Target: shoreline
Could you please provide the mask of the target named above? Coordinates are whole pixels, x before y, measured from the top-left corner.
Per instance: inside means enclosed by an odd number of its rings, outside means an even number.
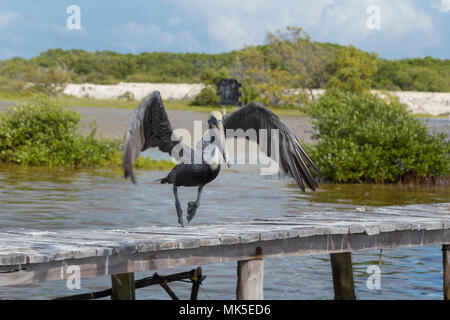
[[[93,118],[98,126],[97,135],[107,138],[122,138],[126,130],[135,110],[139,103],[136,101],[136,108],[129,108],[82,106],[70,104],[82,117],[81,124],[79,130],[84,136],[90,132],[90,125]],[[202,121],[202,124],[206,126],[206,122],[208,117],[208,112],[204,112],[195,110],[179,110],[167,108],[168,116],[174,129],[183,128],[187,128],[192,134],[194,126],[194,121]],[[302,115],[279,114],[280,119],[288,125],[293,131],[295,135],[303,141],[309,143],[313,143],[311,136],[313,129],[308,116]],[[429,122],[430,127],[434,130],[446,131],[449,136],[450,118],[419,117]],[[0,112],[8,107],[13,106],[15,102],[0,99]]]
[[[195,84],[153,83],[130,83],[120,82],[119,84],[113,85],[103,85],[86,83],[80,84],[67,84],[63,92],[63,94],[80,98],[87,98],[103,100],[116,100],[122,97],[131,97],[135,100],[141,100],[149,93],[155,90],[160,91],[163,100],[189,100],[194,98],[206,85],[199,83]],[[373,93],[378,93],[382,96],[389,94],[397,96],[401,102],[406,104],[411,111],[416,114],[429,114],[434,116],[445,115],[450,115],[450,92],[429,92],[407,91],[386,91],[372,90]],[[312,92],[313,97],[317,98],[324,93],[325,89],[313,89]],[[293,90],[298,92],[298,89]]]

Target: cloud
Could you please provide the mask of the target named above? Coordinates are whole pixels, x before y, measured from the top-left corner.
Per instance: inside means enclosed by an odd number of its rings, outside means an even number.
[[[405,53],[416,55],[421,55],[424,50],[441,42],[441,31],[435,26],[435,22],[431,13],[423,9],[416,0],[393,1],[385,0],[321,0],[309,1],[287,0],[246,0],[209,1],[195,0],[170,0],[175,4],[182,7],[180,11],[184,21],[201,21],[195,27],[205,38],[204,45],[212,52],[228,51],[241,48],[245,45],[260,44],[264,42],[267,31],[273,32],[291,25],[300,26],[311,34],[313,40],[333,42],[345,45],[351,43],[367,51],[371,51],[395,53]],[[368,17],[367,8],[372,5],[377,5],[381,10],[381,30],[374,30],[366,27]],[[450,0],[443,0],[448,4]]]
[[[239,49],[246,45],[260,44],[264,41],[267,31],[273,31],[284,28],[289,25],[299,25],[306,28],[315,24],[320,19],[323,8],[336,0],[320,0],[312,1],[282,0],[278,1],[268,0],[249,0],[243,1],[239,0],[215,1],[189,0],[171,0],[172,3],[178,7],[185,21],[198,22],[195,26],[197,32],[206,38],[208,51],[217,52]]]
[[[23,17],[21,13],[17,12],[0,12],[0,29],[4,29],[13,24],[23,19]]]
[[[379,52],[380,56],[387,58],[398,58],[431,55],[441,58],[448,58],[450,46],[448,39],[450,0],[433,0],[425,3],[421,0],[404,0],[400,1],[384,0],[230,0],[223,1],[193,0],[168,0],[143,3],[134,0],[112,7],[105,12],[98,6],[88,6],[85,0],[81,30],[68,30],[65,26],[65,8],[48,4],[37,6],[35,11],[27,11],[26,19],[21,13],[25,4],[5,5],[0,1],[0,47],[9,49],[20,55],[28,57],[51,47],[80,48],[91,50],[112,50],[136,53],[144,51],[201,52],[219,53],[242,48],[246,45],[264,44],[267,32],[282,30],[287,26],[300,26],[309,33],[314,41],[329,42],[345,45],[352,44],[364,50]],[[367,29],[367,8],[370,4],[381,8],[381,30]],[[3,51],[0,55],[0,59],[11,54]]]
[[[445,12],[449,12],[450,10],[450,0],[441,0],[441,2],[440,11]]]
[[[192,51],[198,50],[200,46],[198,42],[192,34],[186,30],[171,32],[163,30],[160,26],[153,24],[140,24],[133,21],[113,27],[113,31],[119,40],[118,45],[132,52],[145,51],[179,49],[177,50]]]
[[[434,38],[435,30],[432,18],[413,5],[411,1],[392,1],[382,0],[376,1],[376,6],[380,9],[381,29],[377,31],[367,28],[366,24],[367,20],[370,16],[366,11],[369,6],[373,5],[374,1],[368,0],[364,1],[349,0],[337,2],[325,8],[322,14],[322,19],[319,23],[322,27],[322,34],[328,36],[332,39],[340,39],[359,40],[376,35],[382,35],[384,40],[405,38],[418,32],[424,33],[428,37]]]

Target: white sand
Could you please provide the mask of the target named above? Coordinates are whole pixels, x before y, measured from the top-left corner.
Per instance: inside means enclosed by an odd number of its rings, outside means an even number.
[[[426,92],[404,91],[389,91],[389,94],[392,94],[398,96],[401,102],[406,104],[413,113],[423,114],[440,115],[446,115],[450,114],[450,93],[448,92],[443,93],[437,92]],[[324,93],[324,89],[313,89],[313,96],[318,97]],[[372,89],[372,93],[378,93],[382,96],[384,96],[381,91],[373,90]]]
[[[446,92],[444,93],[434,92],[394,91],[396,92],[391,92],[399,97],[400,101],[408,106],[413,113],[418,113],[435,115],[439,115],[450,114],[450,93]]]
[[[82,98],[80,97],[85,97],[97,99],[116,99],[128,92],[131,93],[136,100],[141,100],[151,92],[156,90],[160,91],[162,98],[166,100],[172,100],[191,99],[199,93],[204,86],[203,84],[182,84],[160,83],[126,83],[122,82],[116,85],[83,84],[67,84],[63,92],[64,94]]]
[[[82,98],[87,97],[97,99],[116,99],[128,92],[132,94],[134,99],[141,100],[151,92],[155,90],[160,91],[161,95],[164,100],[171,100],[192,99],[206,86],[203,84],[182,84],[160,83],[122,83],[115,85],[79,84],[68,84],[64,90],[64,94]],[[395,91],[391,92],[399,97],[401,102],[406,103],[413,113],[419,113],[437,115],[450,114],[450,93],[420,92]],[[312,94],[316,97],[322,95],[325,90],[319,89],[314,89]]]

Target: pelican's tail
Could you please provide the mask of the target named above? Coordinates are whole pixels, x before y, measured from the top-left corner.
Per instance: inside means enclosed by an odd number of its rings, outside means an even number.
[[[160,179],[154,180],[156,181],[160,181],[161,185],[162,184],[170,183],[169,178],[168,176],[165,177]]]

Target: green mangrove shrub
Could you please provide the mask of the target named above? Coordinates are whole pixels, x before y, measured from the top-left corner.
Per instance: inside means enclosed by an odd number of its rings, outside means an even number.
[[[0,113],[0,162],[25,165],[48,166],[77,167],[120,167],[122,159],[121,152],[121,141],[117,139],[107,139],[95,137],[96,128],[92,127],[91,131],[86,137],[77,132],[81,117],[74,109],[63,106],[58,99],[42,95],[36,95],[31,101],[13,107]],[[160,162],[149,159],[138,160],[137,166],[143,168],[165,168],[173,166],[170,162]]]
[[[317,163],[323,174],[325,180],[337,182],[373,182],[377,183],[390,182],[437,182],[448,181],[450,166],[450,143],[445,133],[439,132],[431,133],[423,122],[410,114],[405,105],[400,103],[397,98],[389,97],[384,99],[378,95],[374,95],[368,92],[357,95],[349,92],[345,93],[338,90],[329,90],[314,103],[309,104],[307,111],[312,118],[313,126],[316,132],[317,145],[309,147],[312,156]]]

